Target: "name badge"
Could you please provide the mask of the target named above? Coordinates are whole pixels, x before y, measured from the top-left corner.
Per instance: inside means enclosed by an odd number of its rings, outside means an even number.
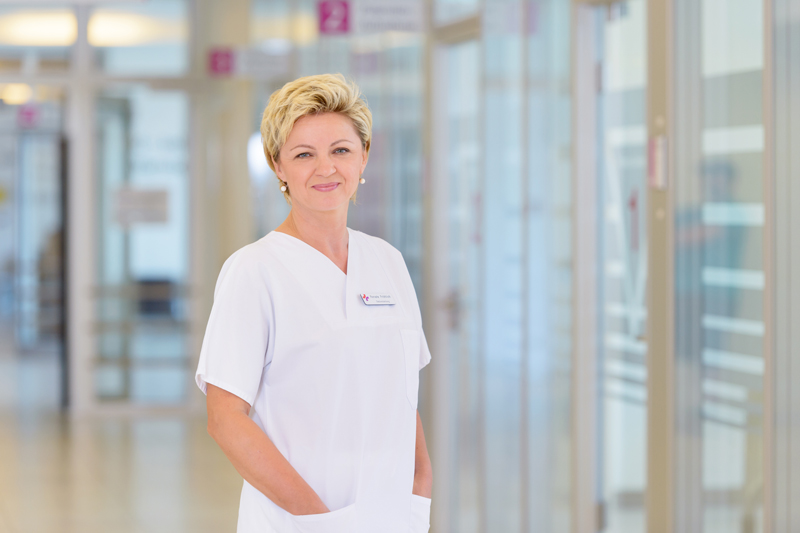
[[[363,302],[367,305],[394,305],[395,303],[392,296],[388,294],[382,293],[362,293],[361,296]]]

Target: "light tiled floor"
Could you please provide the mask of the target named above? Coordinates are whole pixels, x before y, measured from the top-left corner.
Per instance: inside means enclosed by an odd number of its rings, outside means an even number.
[[[107,418],[74,420],[57,409],[58,366],[54,357],[46,355],[21,355],[9,353],[7,343],[0,352],[0,525],[0,533],[184,533],[235,532],[241,479],[216,444],[206,433],[206,418]]]

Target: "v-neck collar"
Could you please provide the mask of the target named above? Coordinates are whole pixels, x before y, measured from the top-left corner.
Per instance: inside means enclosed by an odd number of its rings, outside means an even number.
[[[309,251],[309,253],[316,254],[324,259],[323,263],[327,264],[338,273],[339,276],[343,276],[345,288],[343,296],[345,300],[344,307],[345,321],[354,316],[354,306],[357,304],[360,297],[356,298],[356,293],[350,294],[355,283],[358,266],[358,239],[355,235],[355,231],[347,227],[348,233],[348,247],[347,270],[346,274],[326,255],[309,244],[302,240],[286,233],[273,230],[269,233],[281,234],[293,241],[297,242],[303,248]]]
[[[353,231],[347,226],[348,236],[348,240],[347,249],[348,253],[347,262],[347,274],[343,271],[326,255],[319,250],[309,244],[301,239],[287,233],[275,230],[272,230],[270,233],[280,234],[300,243],[304,246],[323,257],[326,261],[342,275],[348,277],[350,272],[351,264],[351,255],[353,239]]]

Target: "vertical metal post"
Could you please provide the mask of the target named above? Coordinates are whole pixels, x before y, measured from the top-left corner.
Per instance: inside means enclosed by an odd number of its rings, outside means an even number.
[[[599,530],[596,493],[597,451],[596,405],[597,401],[597,263],[598,259],[597,234],[596,117],[596,95],[597,85],[594,46],[595,40],[594,7],[576,4],[572,8],[572,32],[574,43],[572,51],[573,151],[572,215],[573,299],[573,341],[571,391],[572,474],[571,479],[573,516],[571,526],[572,533],[594,533]]]
[[[674,512],[674,455],[673,451],[674,433],[674,280],[673,209],[671,165],[658,167],[669,160],[669,146],[674,144],[672,136],[672,0],[649,0],[647,10],[648,70],[647,81],[647,122],[651,184],[648,190],[648,256],[647,385],[648,393],[647,416],[647,473],[646,508],[648,533],[672,533]]]
[[[68,307],[68,352],[70,356],[69,382],[72,405],[71,413],[77,415],[89,412],[94,405],[93,362],[95,352],[94,337],[91,333],[94,316],[92,289],[94,281],[96,249],[94,214],[95,196],[93,145],[94,117],[92,73],[92,50],[88,42],[87,31],[90,8],[87,4],[74,7],[78,28],[76,43],[73,48],[73,70],[69,87],[67,118],[68,136],[72,139],[69,163],[68,211],[70,215],[67,237]]]
[[[763,533],[772,533],[775,509],[773,495],[774,470],[773,465],[775,421],[774,413],[775,397],[774,374],[775,363],[774,340],[775,329],[773,312],[775,288],[774,245],[775,232],[774,185],[775,178],[773,161],[775,156],[774,132],[773,79],[773,41],[773,0],[764,0],[764,67],[762,73],[763,95],[763,112],[762,121],[765,134],[763,160],[763,189],[764,217],[763,240],[763,269],[765,280],[763,295],[763,322],[765,327],[763,341],[764,375],[763,392],[763,481]]]

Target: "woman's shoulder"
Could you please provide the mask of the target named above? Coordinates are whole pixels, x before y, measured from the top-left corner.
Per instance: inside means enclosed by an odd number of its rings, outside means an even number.
[[[367,234],[360,231],[351,229],[351,232],[353,232],[377,254],[383,259],[393,262],[399,261],[405,264],[402,254],[400,251],[387,241],[379,237]]]
[[[241,247],[229,255],[222,265],[219,276],[220,280],[230,273],[237,276],[244,275],[255,275],[258,277],[264,277],[275,265],[277,254],[273,240],[267,235],[258,240]]]

